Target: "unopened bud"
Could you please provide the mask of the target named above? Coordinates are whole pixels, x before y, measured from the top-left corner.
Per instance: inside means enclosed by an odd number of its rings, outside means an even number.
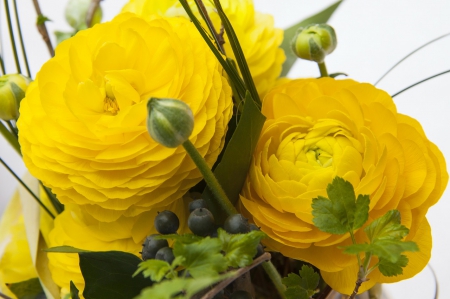
[[[151,98],[147,105],[148,111],[147,128],[151,137],[159,143],[167,147],[174,148],[187,141],[193,130],[194,124],[194,119],[192,111],[188,105],[180,100],[165,98]]]
[[[19,109],[21,100],[24,98],[27,88],[31,81],[30,79],[22,75],[18,74],[8,74],[0,77],[0,119],[7,121],[12,120],[16,120],[19,116]]]
[[[76,31],[85,29],[88,27],[86,21],[87,14],[89,7],[91,4],[91,0],[70,0],[67,4],[65,11],[65,17],[70,26],[76,30]],[[102,16],[102,10],[99,4],[93,16],[91,27],[96,24],[101,22]]]
[[[299,28],[291,43],[291,46],[295,54],[300,58],[317,62],[322,63],[327,55],[333,52],[337,45],[337,40],[335,32],[333,28],[326,24],[315,24]]]

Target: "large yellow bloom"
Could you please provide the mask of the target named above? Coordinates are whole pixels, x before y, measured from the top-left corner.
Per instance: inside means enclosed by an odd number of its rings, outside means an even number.
[[[237,35],[249,67],[257,89],[261,97],[274,85],[276,80],[281,72],[282,65],[285,59],[284,51],[279,47],[283,39],[283,31],[274,27],[273,17],[271,15],[260,13],[254,10],[253,0],[221,0],[221,4]],[[131,0],[124,6],[123,11],[132,12],[149,19],[157,15],[170,17],[181,16],[188,17],[178,0]],[[214,24],[216,30],[220,30],[221,26],[221,21],[216,11],[212,0],[210,1],[203,1]],[[227,56],[235,59],[232,49],[226,34],[224,47]],[[196,14],[197,18],[202,21],[204,28],[207,28],[201,17],[193,0],[187,0],[190,6]]]
[[[180,223],[179,233],[186,232],[185,224],[187,223],[186,206],[187,201],[179,200],[167,206],[153,209],[134,217],[122,217],[111,223],[100,222],[87,214],[82,212],[79,206],[75,205],[67,205],[64,212],[56,217],[54,228],[50,233],[49,238],[49,247],[64,246],[70,246],[86,250],[95,251],[110,251],[114,250],[128,252],[140,256],[144,239],[151,234],[157,233],[153,223],[158,211],[169,210],[173,211],[179,217]],[[70,288],[70,281],[72,280],[80,291],[81,294],[84,289],[85,283],[79,267],[79,259],[78,254],[66,253],[49,253],[49,268],[52,274],[52,277],[56,284],[61,287],[63,294],[69,292]]]
[[[180,99],[188,104],[194,113],[195,127],[190,139],[211,167],[214,163],[223,146],[227,125],[232,113],[231,90],[219,64],[193,25],[185,19],[156,19],[148,21],[131,14],[121,14],[112,21],[81,32],[58,46],[55,57],[44,64],[21,104],[21,116],[18,123],[24,162],[32,174],[48,185],[64,204],[76,203],[98,220],[111,222],[123,215],[130,217],[146,211],[152,207],[166,205],[180,198],[191,187],[201,180],[201,175],[183,148],[166,148],[151,140],[146,128],[146,104],[149,97],[164,97]]]
[[[350,245],[349,235],[332,235],[320,231],[313,225],[311,211],[311,200],[319,195],[327,197],[326,187],[336,175],[351,182],[357,194],[370,194],[370,221],[393,209],[398,209],[402,216],[402,224],[411,229],[407,239],[417,242],[421,252],[407,254],[410,261],[403,274],[396,277],[384,277],[376,270],[369,275],[370,281],[363,284],[361,292],[377,282],[392,282],[411,277],[421,271],[430,258],[431,244],[431,232],[425,215],[429,207],[436,203],[445,189],[448,179],[444,157],[437,147],[427,139],[420,125],[415,119],[398,113],[392,99],[387,93],[368,84],[363,84],[350,80],[337,80],[325,78],[296,80],[276,87],[264,99],[262,110],[267,119],[261,134],[241,197],[241,204],[244,209],[270,238],[266,245],[290,257],[307,261],[318,267],[327,283],[340,292],[350,294],[354,288],[357,272],[357,262],[355,256],[343,254],[340,246]],[[365,242],[363,230],[359,230],[356,235],[359,242]]]

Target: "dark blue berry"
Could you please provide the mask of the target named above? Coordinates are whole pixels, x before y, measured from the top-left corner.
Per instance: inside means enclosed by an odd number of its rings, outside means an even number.
[[[176,214],[171,211],[167,210],[161,212],[156,216],[154,221],[154,225],[157,231],[162,234],[175,234],[177,231],[179,227],[179,220]]]
[[[207,236],[214,232],[216,228],[214,222],[214,218],[212,214],[208,209],[204,208],[198,208],[193,211],[190,215],[188,219],[188,226],[191,231],[196,235],[201,236]]]
[[[249,220],[245,218],[240,214],[235,214],[230,216],[225,220],[224,225],[224,229],[229,233],[234,234],[243,233],[247,233],[250,231],[250,227],[248,221]]]
[[[142,254],[142,259],[145,260],[150,259],[154,259],[157,251],[162,248],[164,247],[168,247],[168,243],[167,240],[163,239],[157,239],[153,238],[159,234],[154,234],[147,237],[144,242],[141,254]]]

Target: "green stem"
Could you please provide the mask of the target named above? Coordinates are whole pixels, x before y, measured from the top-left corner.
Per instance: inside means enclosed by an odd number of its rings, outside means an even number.
[[[208,165],[204,159],[200,154],[192,143],[188,140],[182,144],[186,151],[192,159],[202,174],[208,186],[221,207],[228,215],[238,214],[234,206],[233,206],[219,183]]]
[[[0,162],[16,179],[30,194],[39,204],[54,220],[55,217],[51,212],[42,202],[38,197],[38,196],[34,194],[30,188],[21,180],[7,164],[0,158]]]
[[[16,67],[18,73],[21,73],[21,69],[19,60],[15,41],[14,36],[12,25],[11,16],[9,8],[8,0],[4,0],[5,9],[7,20],[10,38],[14,56]]]
[[[285,289],[286,289],[282,282],[281,276],[280,275],[273,264],[269,260],[268,262],[262,263],[262,265],[265,271],[274,284],[277,290],[281,297],[281,298],[285,299],[286,298],[285,293]]]
[[[8,142],[16,151],[20,156],[21,154],[21,152],[20,145],[17,140],[13,133],[8,130],[3,123],[3,122],[0,121],[0,133]]]
[[[16,139],[18,139],[18,134],[17,130],[13,124],[12,121],[6,121],[7,124],[10,130]]]
[[[353,244],[357,244],[356,241],[355,237],[353,233],[353,231],[349,231],[351,238]],[[362,265],[361,258],[360,259],[359,253],[356,255],[357,257],[359,269]]]
[[[327,77],[329,76],[328,73],[325,62],[324,60],[323,62],[319,63],[318,64],[321,76],[322,77]]]
[[[45,186],[42,182],[43,181],[39,181],[40,184],[44,190],[51,202],[53,206],[58,214],[62,213],[64,210],[64,205],[62,205],[56,197],[51,191],[50,189]]]
[[[0,67],[2,71],[2,75],[5,75],[6,73],[6,72],[2,56],[0,54]]]
[[[14,9],[16,21],[16,25],[18,30],[19,40],[21,45],[23,57],[24,58],[25,66],[27,71],[27,75],[30,79],[31,78],[31,74],[29,66],[28,58],[27,57],[23,39],[23,37],[20,24],[18,13],[17,4],[16,0],[13,0]]]

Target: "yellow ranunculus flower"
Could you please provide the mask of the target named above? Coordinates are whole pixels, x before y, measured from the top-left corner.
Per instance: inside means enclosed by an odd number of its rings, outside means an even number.
[[[285,57],[284,53],[280,46],[283,39],[283,31],[274,27],[273,17],[271,15],[260,13],[254,10],[253,0],[221,0],[221,4],[237,35],[242,48],[257,89],[261,97],[274,85],[276,80],[280,74]],[[157,15],[169,17],[181,16],[188,17],[178,0],[131,0],[123,7],[123,11],[132,12],[149,19],[153,18]],[[219,17],[215,10],[214,1],[203,1],[203,2],[214,25],[218,32],[221,27],[221,22]],[[197,17],[202,23],[204,28],[207,28],[193,0],[187,0],[191,8],[195,12]],[[235,59],[232,49],[226,34],[224,48],[227,56]]]
[[[224,144],[224,138],[232,110],[231,90],[220,65],[195,28],[189,21],[182,19],[156,19],[148,21],[128,13],[119,15],[114,20],[83,31],[58,46],[55,57],[46,62],[31,85],[21,105],[21,115],[18,124],[24,161],[30,172],[53,190],[63,204],[75,203],[98,220],[110,222],[122,216],[131,217],[157,206],[164,206],[180,198],[191,187],[201,180],[201,174],[183,148],[166,148],[152,140],[146,129],[147,102],[150,97],[164,97],[180,99],[189,105],[194,114],[195,126],[190,139],[210,166],[215,162]]]
[[[89,215],[81,211],[79,206],[75,205],[67,205],[64,212],[56,217],[54,228],[50,233],[49,238],[49,247],[64,246],[70,246],[81,249],[93,251],[110,251],[114,250],[132,253],[140,257],[139,253],[142,249],[142,245],[144,240],[148,235],[157,233],[154,227],[154,220],[158,212],[165,210],[170,210],[179,216],[180,224],[179,233],[186,232],[187,215],[186,214],[187,209],[186,205],[187,201],[179,200],[167,206],[153,209],[142,213],[134,217],[128,217],[122,216],[114,222],[108,223],[98,221]],[[79,266],[79,259],[78,254],[66,253],[49,253],[49,268],[52,274],[52,277],[56,284],[60,286],[63,294],[69,292],[70,288],[70,281],[72,280],[82,294],[85,284]]]
[[[408,253],[409,263],[402,275],[394,277],[383,277],[377,269],[369,275],[370,280],[362,284],[361,292],[378,282],[394,282],[414,276],[428,263],[431,250],[431,231],[425,216],[429,207],[436,203],[445,189],[448,179],[444,157],[437,147],[427,139],[422,127],[415,119],[398,113],[391,96],[369,84],[363,84],[350,80],[336,80],[329,78],[316,79],[300,79],[275,87],[264,99],[262,111],[267,118],[256,149],[246,182],[241,194],[241,207],[270,238],[266,242],[269,247],[287,256],[309,262],[319,268],[326,282],[339,292],[349,294],[354,288],[357,275],[357,261],[355,256],[343,254],[341,247],[352,243],[348,235],[332,235],[320,231],[313,225],[311,211],[312,199],[320,195],[326,197],[326,187],[336,175],[352,183],[357,194],[370,194],[369,222],[392,209],[398,209],[402,217],[402,224],[411,229],[407,239],[417,242],[420,252]],[[359,242],[365,242],[364,232],[361,228],[355,235]]]

